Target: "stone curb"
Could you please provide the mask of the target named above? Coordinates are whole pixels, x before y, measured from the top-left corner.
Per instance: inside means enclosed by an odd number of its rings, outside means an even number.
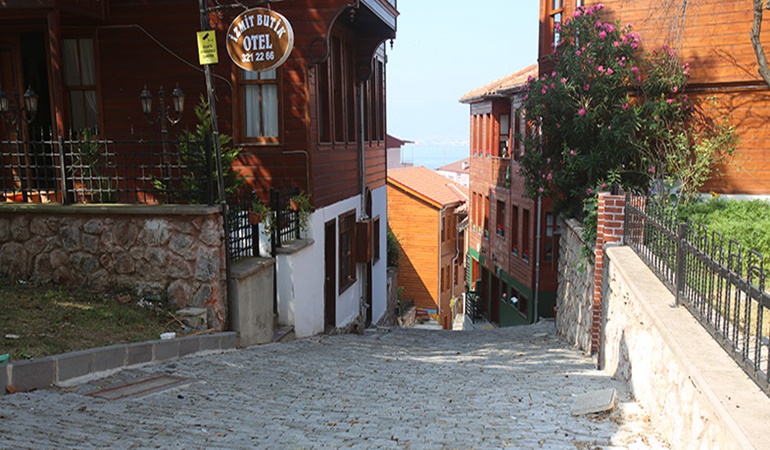
[[[163,362],[203,352],[236,350],[237,332],[224,332],[213,334],[183,337],[167,340],[160,340],[116,345],[72,352],[38,359],[17,361],[0,365],[0,387],[12,386],[18,391],[26,391],[46,388],[76,378],[104,371],[113,370],[141,364]],[[4,388],[0,395],[7,393]]]

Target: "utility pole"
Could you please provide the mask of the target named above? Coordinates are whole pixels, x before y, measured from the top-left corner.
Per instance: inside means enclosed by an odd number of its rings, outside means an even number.
[[[223,172],[221,150],[218,127],[218,121],[216,111],[216,100],[210,64],[205,64],[204,69],[206,85],[207,97],[210,113],[212,131],[212,137],[214,145],[216,168],[217,172],[219,200],[223,222],[225,253],[226,285],[225,290],[227,297],[227,329],[232,329],[232,300],[229,293],[231,274],[230,238],[228,218],[228,206],[226,200],[226,195]],[[199,0],[200,16],[200,25],[202,31],[209,30],[207,0]]]

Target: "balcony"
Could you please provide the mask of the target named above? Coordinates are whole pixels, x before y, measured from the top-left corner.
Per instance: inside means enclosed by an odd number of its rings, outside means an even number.
[[[394,31],[396,28],[396,20],[398,13],[396,6],[397,0],[361,0],[362,3],[370,10],[382,21]]]
[[[490,177],[490,182],[499,187],[510,188],[511,180],[511,162],[510,158],[495,157],[491,158]]]

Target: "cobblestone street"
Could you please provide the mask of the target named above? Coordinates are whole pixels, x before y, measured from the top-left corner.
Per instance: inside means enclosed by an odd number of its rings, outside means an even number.
[[[229,353],[196,356],[165,364],[142,366],[75,386],[4,396],[0,408],[3,448],[270,448],[281,449],[338,448],[516,448],[525,449],[666,448],[638,405],[628,397],[626,386],[593,369],[592,359],[556,339],[552,321],[531,326],[459,332],[399,329],[355,335],[324,336],[250,348]],[[160,374],[171,374],[191,379],[191,384],[145,396],[109,401],[83,395],[93,391],[143,379]],[[618,390],[618,406],[613,412],[574,417],[569,413],[575,395],[613,387]]]

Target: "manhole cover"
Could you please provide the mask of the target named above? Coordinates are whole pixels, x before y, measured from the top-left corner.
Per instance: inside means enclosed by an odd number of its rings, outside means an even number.
[[[85,395],[112,401],[129,397],[142,396],[185,385],[190,384],[190,380],[182,377],[169,375],[159,375],[135,382],[115,387],[100,390],[85,394]]]

